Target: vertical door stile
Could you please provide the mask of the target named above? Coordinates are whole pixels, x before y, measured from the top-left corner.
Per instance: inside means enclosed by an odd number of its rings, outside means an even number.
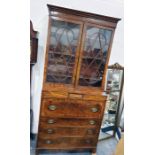
[[[79,56],[78,54],[77,68],[75,82],[75,87],[79,86],[78,85],[79,76],[81,67],[82,58],[82,54],[83,52],[82,51],[84,46],[84,42],[86,35],[86,25],[87,24],[83,23],[82,30],[80,35],[81,35],[80,41],[79,54],[78,52]]]
[[[74,87],[76,87],[77,73],[79,61],[81,46],[81,41],[83,32],[84,24],[82,23],[81,22],[80,27],[81,25],[80,30],[78,42],[76,53],[76,58],[75,56],[76,61],[75,59],[75,65],[73,78],[72,83]]]

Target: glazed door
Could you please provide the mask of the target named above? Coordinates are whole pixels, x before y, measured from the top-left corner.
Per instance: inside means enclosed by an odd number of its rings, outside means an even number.
[[[107,61],[111,43],[113,32],[113,30],[111,29],[105,28],[98,26],[90,24],[86,24],[84,28],[83,41],[81,49],[79,64],[78,74],[77,79],[77,84],[78,86],[82,86],[101,87],[102,85],[102,80],[104,76],[104,73]]]
[[[74,84],[75,82],[75,77],[77,64],[79,51],[80,39],[81,35],[82,27],[83,26],[81,22],[74,21],[66,19],[63,19],[55,17],[50,17],[49,37],[49,42],[47,56],[49,58],[46,58],[47,62],[46,65],[45,70],[46,79],[45,77],[46,82],[61,84]]]

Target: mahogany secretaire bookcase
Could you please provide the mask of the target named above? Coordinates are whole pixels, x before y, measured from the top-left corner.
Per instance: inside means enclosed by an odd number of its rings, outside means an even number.
[[[46,149],[54,151],[69,150],[88,150],[95,152],[104,111],[106,100],[106,96],[103,95],[105,81],[105,77],[111,50],[114,33],[117,23],[120,19],[84,12],[74,10],[51,5],[47,5],[49,12],[49,18],[46,51],[44,70],[43,87],[42,91],[40,112],[36,153],[39,154],[39,150]]]

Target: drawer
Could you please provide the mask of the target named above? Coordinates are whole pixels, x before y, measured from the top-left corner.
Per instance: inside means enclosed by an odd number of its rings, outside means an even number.
[[[92,127],[98,128],[96,127],[100,126],[101,122],[101,119],[91,118],[86,119],[86,118],[61,118],[47,117],[49,118],[45,117],[41,117],[40,120],[40,128],[44,128],[59,127],[76,127],[74,126],[79,127],[77,126],[84,127],[90,127],[94,128]]]
[[[104,105],[103,103],[99,103],[88,101],[82,101],[80,102],[75,100],[69,101],[62,100],[64,101],[58,100],[58,101],[50,99],[44,99],[43,101],[42,99],[41,116],[48,117],[54,117],[52,116],[61,117],[79,117],[83,118],[86,117],[101,118],[104,109]]]
[[[42,93],[42,97],[45,98],[47,98],[56,97],[60,99],[60,98],[63,99],[67,98],[68,97],[68,93],[63,91],[59,92],[61,91],[49,91],[51,92],[47,91],[43,91]]]
[[[62,136],[65,137],[75,137],[73,136],[79,137],[83,137],[87,136],[92,137],[98,136],[98,129],[96,128],[92,128],[76,127],[50,127],[42,128],[40,127],[39,131],[39,135],[42,137],[50,138]]]
[[[38,137],[38,143],[37,147],[39,148],[50,149],[58,149],[75,148],[90,148],[94,147],[95,148],[97,144],[97,139],[93,138],[89,138],[73,137],[68,137],[52,138],[48,138],[48,139],[44,137]]]

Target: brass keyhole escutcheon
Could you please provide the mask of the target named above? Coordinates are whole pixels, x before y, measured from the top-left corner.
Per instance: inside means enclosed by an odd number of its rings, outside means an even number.
[[[97,107],[93,107],[92,106],[91,111],[94,113],[98,112],[98,108]]]
[[[90,139],[86,139],[86,143],[89,144],[91,143],[91,140]]]
[[[54,132],[53,129],[48,129],[47,132],[48,134],[52,134]]]
[[[52,141],[50,140],[46,140],[46,144],[52,144]]]
[[[48,122],[48,124],[52,124],[55,123],[54,119],[49,119]]]
[[[50,105],[49,104],[48,109],[53,111],[57,109],[58,108],[54,105]]]
[[[94,130],[92,129],[88,129],[87,132],[87,134],[91,135],[94,134]]]
[[[89,123],[91,125],[93,125],[97,123],[93,120],[90,120]]]

